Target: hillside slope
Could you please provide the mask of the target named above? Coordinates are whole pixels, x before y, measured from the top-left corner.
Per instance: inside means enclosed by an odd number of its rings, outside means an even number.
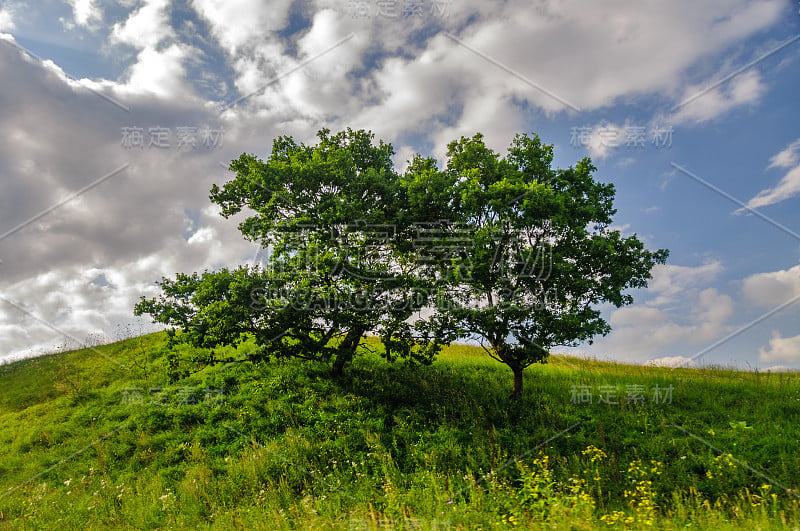
[[[332,378],[326,366],[295,362],[242,363],[210,367],[176,383],[167,380],[165,334],[154,334],[94,348],[0,365],[0,523],[22,528],[172,528],[487,529],[499,526],[590,528],[705,527],[796,528],[800,507],[800,375],[641,367],[558,356],[528,370],[526,396],[517,402],[508,399],[512,373],[474,347],[452,346],[429,368],[385,364],[379,358],[380,345],[372,341],[343,378]]]

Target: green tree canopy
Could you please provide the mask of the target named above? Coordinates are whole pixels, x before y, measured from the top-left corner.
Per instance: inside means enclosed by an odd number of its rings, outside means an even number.
[[[486,146],[480,134],[449,143],[446,167],[441,171],[434,159],[415,156],[402,176],[392,168],[393,147],[381,141],[375,144],[371,132],[347,130],[333,135],[323,128],[315,145],[297,144],[291,137],[278,137],[266,162],[245,153],[229,165],[236,176],[221,187],[213,186],[210,197],[226,218],[246,212],[238,227],[245,237],[270,251],[266,264],[161,279],[162,295],[156,299],[142,299],[135,310],[182,332],[172,337],[209,350],[253,339],[258,346],[249,359],[280,355],[332,362],[335,375],[352,359],[364,334],[380,335],[389,360],[400,357],[427,363],[443,345],[458,337],[478,339],[491,357],[509,366],[514,374],[513,397],[522,394],[524,368],[545,360],[554,345],[574,346],[611,330],[597,306],[609,302],[618,307],[633,302],[627,289],[645,287],[653,265],[666,261],[667,250],[648,251],[635,235],[625,237],[612,228],[614,186],[593,180],[596,169],[587,157],[568,169],[553,169],[553,148],[535,136],[517,135],[504,158]]]
[[[552,346],[573,346],[611,330],[596,306],[607,301],[618,307],[634,301],[626,289],[645,287],[653,265],[666,261],[667,250],[649,251],[635,235],[626,237],[611,228],[615,190],[613,184],[603,184],[592,179],[595,168],[587,157],[568,169],[552,169],[553,147],[542,143],[537,136],[517,135],[504,159],[485,145],[481,134],[449,143],[447,167],[440,172],[432,159],[415,158],[405,178],[417,219],[438,219],[444,256],[437,261],[440,277],[444,279],[447,305],[439,308],[457,327],[458,336],[477,338],[491,357],[511,367],[514,375],[513,396],[523,393],[523,370],[533,363],[545,361]]]
[[[333,371],[338,375],[352,358],[363,336],[369,332],[382,337],[388,359],[398,356],[428,363],[441,345],[428,321],[409,322],[410,317],[428,304],[429,283],[416,272],[406,192],[399,175],[393,170],[391,145],[380,142],[375,146],[371,133],[349,130],[333,135],[327,130],[319,131],[317,145],[298,144],[286,136],[275,139],[270,157],[265,161],[244,153],[229,166],[237,175],[221,187],[214,185],[209,196],[227,218],[246,210],[249,215],[238,225],[244,237],[270,250],[266,267],[246,267],[162,280],[163,296],[158,300],[141,300],[135,312],[152,314],[156,320],[183,330],[182,340],[207,349],[254,339],[259,347],[250,357],[287,356],[333,362]]]

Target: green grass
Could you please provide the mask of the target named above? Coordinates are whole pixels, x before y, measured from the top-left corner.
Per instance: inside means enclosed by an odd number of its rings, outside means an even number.
[[[742,372],[718,368],[698,370],[645,367],[560,356],[526,370],[525,397],[510,401],[511,372],[472,346],[452,345],[430,366],[386,365],[379,357],[380,345],[372,338],[345,376],[336,380],[325,365],[294,362],[241,363],[207,368],[177,383],[168,381],[164,334],[154,334],[92,349],[61,353],[0,366],[0,523],[16,528],[84,529],[88,528],[397,529],[487,529],[502,527],[588,529],[637,528],[798,529],[800,503],[795,492],[800,491],[800,375]],[[598,395],[615,389],[617,404],[601,403]],[[592,403],[579,403],[576,393],[583,389],[592,396]],[[655,387],[673,393],[653,400]],[[626,402],[636,389],[643,400]]]

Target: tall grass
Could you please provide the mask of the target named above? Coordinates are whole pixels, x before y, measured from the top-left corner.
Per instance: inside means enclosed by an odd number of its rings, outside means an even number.
[[[475,347],[452,345],[431,366],[385,365],[376,340],[364,342],[372,352],[361,355],[343,378],[332,378],[327,366],[289,361],[208,367],[178,382],[169,382],[163,334],[151,335],[93,348],[0,365],[0,522],[23,528],[107,528],[404,529],[487,529],[496,527],[637,528],[796,528],[800,513],[797,496],[800,459],[800,379],[797,374],[758,374],[718,368],[699,370],[644,367],[559,356],[526,371],[526,394],[520,401],[509,400],[511,373]]]

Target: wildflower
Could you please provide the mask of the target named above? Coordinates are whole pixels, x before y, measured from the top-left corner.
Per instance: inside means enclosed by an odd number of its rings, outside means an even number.
[[[606,458],[608,456],[602,450],[593,445],[589,445],[586,449],[582,451],[582,455],[590,455],[590,462],[593,463],[599,460]]]

